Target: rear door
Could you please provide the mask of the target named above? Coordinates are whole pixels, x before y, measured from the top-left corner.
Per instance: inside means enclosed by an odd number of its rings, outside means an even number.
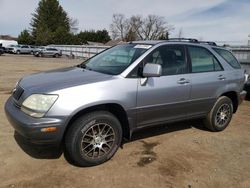
[[[47,56],[51,56],[51,52],[50,48],[46,48],[44,51],[44,55]]]
[[[29,53],[29,46],[25,45],[21,47],[21,52],[24,53]]]
[[[192,110],[195,115],[203,115],[207,113],[212,107],[216,99],[218,94],[226,87],[227,80],[225,72],[217,59],[209,50],[204,47],[198,46],[191,46],[190,44],[187,48],[189,53],[189,57],[191,68],[190,66],[191,72],[191,80],[192,86],[190,99],[192,103]]]
[[[54,49],[52,48],[48,48],[48,54],[49,56],[53,56],[55,53]]]
[[[191,87],[190,82],[190,74],[187,74],[188,70],[185,48],[180,45],[167,45],[159,47],[150,53],[141,63],[145,64],[148,63],[154,63],[162,65],[162,76],[158,77],[154,77],[148,78],[147,82],[143,86],[140,82],[138,85],[137,104],[137,125],[141,127],[153,124],[163,123],[167,121],[172,120],[183,118],[188,116],[189,100]]]
[[[21,54],[22,53],[26,53],[25,47],[26,48],[25,46],[21,46],[20,49]]]

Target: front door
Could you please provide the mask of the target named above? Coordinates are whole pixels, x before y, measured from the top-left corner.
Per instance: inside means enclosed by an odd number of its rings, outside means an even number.
[[[137,125],[141,127],[149,125],[163,123],[167,121],[172,120],[183,118],[187,116],[189,112],[187,110],[190,104],[189,101],[191,87],[190,80],[190,76],[191,75],[187,74],[188,70],[185,49],[182,45],[167,45],[159,47],[153,51],[144,59],[142,63],[154,63],[162,65],[162,76],[149,78],[145,84],[138,83],[137,106]]]

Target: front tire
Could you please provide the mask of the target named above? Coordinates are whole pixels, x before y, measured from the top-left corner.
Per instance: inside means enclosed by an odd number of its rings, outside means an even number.
[[[216,102],[204,121],[205,124],[208,129],[214,132],[222,131],[223,130],[227,127],[231,120],[233,113],[233,107],[232,100],[229,98],[225,96],[221,96]]]
[[[122,132],[121,125],[118,119],[112,114],[108,112],[104,111],[96,111],[98,112],[93,112],[80,117],[73,123],[69,129],[66,134],[65,141],[65,151],[67,155],[74,164],[78,166],[93,166],[101,164],[107,161],[115,154],[121,143],[122,137]]]

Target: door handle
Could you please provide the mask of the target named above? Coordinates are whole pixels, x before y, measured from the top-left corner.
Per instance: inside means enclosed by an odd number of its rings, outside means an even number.
[[[219,75],[218,78],[220,80],[225,80],[227,78],[225,76],[221,75]]]
[[[182,78],[178,80],[177,83],[180,84],[188,84],[189,82],[190,81],[184,78]]]

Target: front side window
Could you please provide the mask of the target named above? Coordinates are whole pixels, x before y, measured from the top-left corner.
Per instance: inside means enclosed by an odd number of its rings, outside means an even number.
[[[190,57],[192,70],[192,73],[205,72],[218,71],[222,70],[222,68],[218,61],[211,52],[210,52],[206,49],[202,47],[190,46],[188,46],[188,49]]]
[[[177,45],[164,45],[166,46],[161,46],[156,49],[147,56],[144,60],[144,65],[145,63],[149,63],[160,64],[162,67],[162,75],[171,75],[182,74],[187,73],[187,65],[185,55],[185,51],[183,46]]]
[[[88,60],[87,61],[84,65],[85,65],[87,69],[107,74],[116,75],[121,73],[132,63],[151,47],[151,45],[147,45],[129,44],[125,44],[123,45],[119,45],[109,49],[98,55]]]
[[[237,60],[232,54],[232,53],[227,50],[217,48],[213,48],[224,60],[234,68],[236,69],[240,69],[241,67]]]

